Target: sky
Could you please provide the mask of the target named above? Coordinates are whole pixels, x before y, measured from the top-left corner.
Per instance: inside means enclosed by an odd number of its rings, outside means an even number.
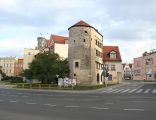
[[[23,57],[24,48],[35,48],[37,45],[37,37],[41,36],[49,38],[51,34],[54,34],[68,36],[68,28],[79,21],[82,20],[86,21],[89,24],[97,29],[104,37],[103,41],[103,45],[114,45],[119,46],[120,52],[122,57],[123,63],[129,63],[133,62],[133,58],[140,57],[144,51],[148,51],[148,52],[152,49],[156,49],[156,0],[0,0],[0,57],[9,56],[15,56],[19,58]]]

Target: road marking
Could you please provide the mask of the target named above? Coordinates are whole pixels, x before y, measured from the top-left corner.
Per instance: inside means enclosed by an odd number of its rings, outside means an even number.
[[[81,106],[72,105],[68,105],[70,106],[65,106],[63,107],[72,108],[77,108]]]
[[[140,93],[144,90],[142,89],[138,89],[140,90],[136,91],[136,93]]]
[[[144,109],[123,109],[126,111],[144,111]]]
[[[106,110],[110,108],[100,107],[92,107],[90,108],[101,110]]]
[[[0,100],[0,102],[3,102],[5,100]]]
[[[131,89],[133,90],[129,91],[129,93],[132,93],[138,89]]]
[[[103,103],[106,104],[114,104],[112,103]]]
[[[156,93],[156,89],[153,89],[152,93]]]
[[[120,89],[113,89],[106,92],[107,93],[111,93],[116,91]]]
[[[43,104],[46,106],[55,107],[57,105],[47,104]]]
[[[129,91],[131,89],[127,89],[121,92],[119,93],[124,93]]]
[[[112,93],[118,93],[124,90],[125,89],[121,89],[119,90],[118,90]]]
[[[25,104],[29,104],[33,105],[34,104],[38,104],[36,103],[32,103],[29,102]]]
[[[144,91],[145,94],[149,92],[151,90],[149,89],[148,89]]]
[[[127,101],[130,102],[148,102],[146,101]]]
[[[8,101],[12,103],[17,103],[19,101]]]

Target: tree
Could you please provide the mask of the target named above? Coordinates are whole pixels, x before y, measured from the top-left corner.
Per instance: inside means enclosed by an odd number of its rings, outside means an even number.
[[[31,64],[30,62],[29,69],[25,71],[24,70],[24,75],[27,77],[40,80],[43,83],[50,83],[54,80],[55,80],[56,75],[58,75],[62,77],[68,76],[69,72],[68,61],[66,59],[64,60],[61,59],[58,54],[47,52],[43,52],[45,53],[40,53],[36,55],[34,60],[33,60]]]

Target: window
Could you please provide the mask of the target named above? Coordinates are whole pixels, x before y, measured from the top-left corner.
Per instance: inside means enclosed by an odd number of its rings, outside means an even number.
[[[78,68],[79,66],[79,62],[75,62],[75,68]]]
[[[97,44],[97,39],[96,41],[96,46]]]
[[[116,52],[112,51],[111,53],[110,51],[110,59],[116,59]]]
[[[109,64],[105,64],[105,68],[109,70]]]
[[[74,42],[75,44],[75,39]]]
[[[88,33],[86,30],[85,33]]]
[[[115,65],[111,65],[111,71],[115,71],[116,70],[116,66]]]
[[[82,41],[85,42],[85,39]]]

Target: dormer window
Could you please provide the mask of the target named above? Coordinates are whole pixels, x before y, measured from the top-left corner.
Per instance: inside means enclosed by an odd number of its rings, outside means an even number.
[[[110,59],[116,59],[116,52],[115,51],[111,51],[110,54]]]

